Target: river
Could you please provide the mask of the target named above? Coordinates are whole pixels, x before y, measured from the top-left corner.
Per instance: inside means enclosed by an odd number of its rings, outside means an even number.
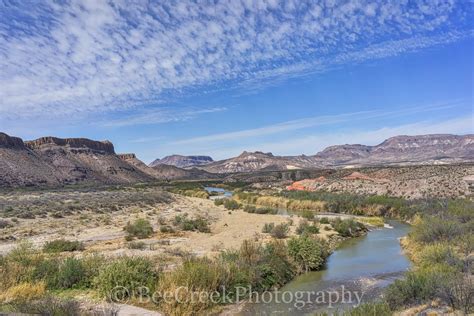
[[[388,220],[388,224],[394,228],[385,228],[372,230],[365,236],[344,241],[329,258],[324,269],[320,271],[307,273],[296,278],[278,291],[292,293],[287,295],[277,303],[274,298],[271,303],[256,302],[257,298],[246,304],[238,315],[311,315],[318,312],[325,312],[334,313],[339,310],[350,308],[358,303],[360,297],[362,302],[371,302],[380,296],[384,288],[396,279],[401,277],[410,267],[410,263],[403,253],[399,243],[399,238],[405,236],[408,232],[409,226],[398,221]],[[335,292],[340,293],[337,299]],[[298,304],[298,294],[301,298]],[[351,296],[353,302],[348,302]],[[344,292],[344,301],[341,299]]]

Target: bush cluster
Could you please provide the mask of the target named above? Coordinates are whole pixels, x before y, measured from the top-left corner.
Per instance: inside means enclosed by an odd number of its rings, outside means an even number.
[[[141,239],[149,238],[154,232],[153,228],[151,224],[148,220],[140,218],[141,219],[137,219],[132,223],[128,222],[124,229],[128,234],[129,238],[131,237],[131,238],[135,237]]]
[[[173,224],[178,227],[182,230],[187,231],[197,231],[205,233],[210,233],[210,229],[208,220],[202,217],[197,217],[193,219],[189,218],[187,214],[183,214],[185,215],[177,215],[174,220]]]
[[[332,227],[343,237],[354,237],[359,236],[366,232],[367,228],[362,224],[352,219],[346,219],[342,220],[341,218],[336,218],[330,222]]]
[[[243,242],[239,250],[223,252],[217,259],[195,258],[188,258],[182,266],[162,277],[158,283],[157,288],[159,292],[171,292],[183,286],[191,286],[188,292],[184,290],[179,292],[181,296],[181,302],[168,300],[160,303],[163,312],[171,314],[188,314],[199,313],[211,307],[213,303],[209,301],[194,301],[187,299],[195,292],[205,291],[219,293],[221,302],[226,304],[226,299],[231,298],[236,295],[237,287],[247,287],[251,286],[253,290],[263,291],[282,286],[303,270],[299,266],[304,265],[308,271],[320,268],[322,264],[314,264],[313,262],[323,262],[330,253],[323,250],[327,247],[320,241],[307,239],[307,241],[302,242],[306,251],[319,254],[320,258],[310,257],[304,255],[294,256],[295,249],[290,255],[290,246],[281,241],[276,240],[265,245],[248,240]],[[296,237],[293,242],[299,244],[300,237]],[[301,249],[298,254],[305,252]],[[224,296],[223,288],[227,296]],[[293,259],[297,256],[297,261]]]
[[[84,250],[84,246],[82,242],[76,241],[71,241],[63,239],[57,239],[59,240],[55,240],[47,242],[43,247],[43,251],[47,253],[71,252],[78,251],[82,251]]]

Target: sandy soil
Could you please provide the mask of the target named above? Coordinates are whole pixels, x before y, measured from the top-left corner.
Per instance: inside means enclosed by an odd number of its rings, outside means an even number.
[[[287,222],[291,223],[289,234],[293,236],[301,218],[294,216],[287,216],[263,214],[250,214],[240,210],[230,212],[222,206],[215,206],[211,200],[180,196],[176,195],[175,202],[168,204],[158,204],[153,207],[142,207],[134,206],[108,214],[98,214],[90,212],[71,215],[64,218],[51,218],[21,219],[13,227],[0,230],[0,236],[12,236],[16,239],[28,239],[39,247],[48,241],[60,238],[83,241],[86,247],[85,253],[92,252],[98,252],[108,255],[157,255],[169,252],[185,251],[200,255],[214,254],[224,249],[237,249],[244,239],[252,239],[265,241],[271,238],[268,234],[263,234],[262,229],[265,223],[271,223],[278,224]],[[159,219],[171,223],[176,215],[186,214],[190,217],[203,216],[211,221],[211,233],[188,232],[164,233],[159,232]],[[126,234],[123,229],[127,222],[135,220],[137,218],[146,218],[154,225],[155,233],[151,238],[142,240],[149,246],[144,250],[132,250],[127,248],[127,243],[124,238]],[[0,254],[8,252],[15,245],[16,241],[2,241],[0,245]],[[336,232],[321,229],[320,237],[326,238]]]

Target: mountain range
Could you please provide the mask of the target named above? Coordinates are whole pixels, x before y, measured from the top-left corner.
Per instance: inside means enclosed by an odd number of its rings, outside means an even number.
[[[180,168],[184,168],[192,166],[203,165],[213,162],[212,158],[208,156],[191,156],[175,155],[171,155],[163,158],[154,160],[149,166],[154,167],[160,165],[170,165],[175,166]]]
[[[226,174],[262,171],[373,166],[429,164],[447,164],[474,161],[474,135],[448,135],[444,134],[411,136],[398,136],[390,138],[376,146],[356,145],[343,145],[331,146],[312,156],[276,156],[271,153],[255,152],[244,152],[236,157],[215,162],[209,156],[187,156],[173,155],[155,161],[148,166],[131,153],[127,154],[116,154],[112,143],[108,141],[98,141],[82,138],[68,138],[44,137],[31,141],[24,141],[20,138],[0,133],[0,187],[51,186],[57,186],[69,184],[117,184],[145,182],[159,180],[220,178]]]

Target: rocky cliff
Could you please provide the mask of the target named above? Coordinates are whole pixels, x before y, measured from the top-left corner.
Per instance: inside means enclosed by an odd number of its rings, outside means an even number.
[[[48,148],[52,146],[56,146],[67,147],[71,149],[76,149],[89,150],[106,154],[115,154],[114,148],[113,144],[109,141],[96,141],[84,138],[65,138],[65,139],[53,137],[42,137],[32,141],[25,142],[26,146],[34,150]]]
[[[81,138],[68,138],[64,139],[53,137],[43,137],[36,140],[24,142],[19,138],[9,136],[5,134],[0,134],[0,186],[58,186],[66,184],[86,183],[95,184],[116,184],[150,181],[152,177],[115,155],[113,144],[107,141],[97,141]]]
[[[212,158],[208,156],[190,156],[174,155],[170,155],[172,156],[167,156],[161,159],[156,159],[148,166],[153,167],[159,165],[168,165],[175,166],[181,168],[186,168],[194,166],[203,165],[208,164],[213,162]]]

